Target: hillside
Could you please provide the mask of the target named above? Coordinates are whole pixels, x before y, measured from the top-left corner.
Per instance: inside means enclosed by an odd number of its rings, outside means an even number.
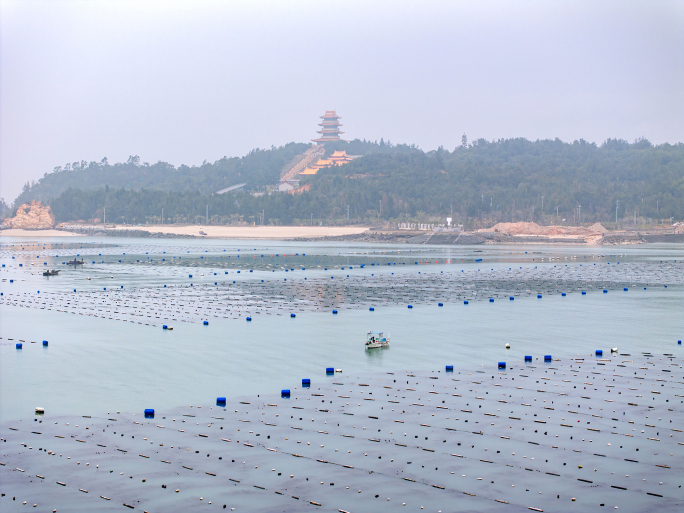
[[[201,166],[182,166],[176,167],[164,162],[159,162],[155,164],[141,163],[139,157],[131,156],[126,163],[109,164],[106,158],[99,162],[88,163],[84,161],[57,167],[34,184],[27,183],[19,197],[14,202],[14,206],[34,200],[41,200],[48,203],[71,187],[86,191],[108,187],[134,190],[151,189],[168,192],[182,192],[197,191],[203,194],[211,194],[223,188],[240,183],[247,182],[247,188],[255,190],[276,183],[280,176],[281,169],[297,155],[306,150],[308,144],[290,143],[284,146],[267,150],[255,149],[242,158],[223,158],[213,163],[204,162]]]
[[[565,143],[559,140],[529,141],[521,138],[491,142],[479,140],[450,151],[443,149],[425,152],[413,146],[357,141],[335,144],[334,149],[345,149],[349,154],[364,155],[343,166],[321,170],[317,175],[303,178],[301,184],[311,184],[311,191],[293,195],[282,193],[257,197],[241,192],[216,196],[210,194],[220,187],[241,181],[248,183],[247,192],[276,183],[281,167],[306,146],[292,143],[282,148],[253,152],[241,159],[226,159],[194,168],[182,167],[164,172],[154,171],[157,181],[148,167],[125,164],[99,166],[86,186],[62,178],[75,171],[51,174],[26,191],[22,198],[48,188],[65,191],[50,202],[58,221],[101,218],[102,208],[107,207],[107,220],[142,223],[157,222],[163,207],[167,221],[194,222],[203,217],[207,205],[216,223],[257,222],[261,211],[265,212],[265,224],[311,223],[311,218],[328,222],[346,221],[348,204],[351,221],[366,222],[388,219],[400,222],[453,217],[455,223],[484,218],[490,221],[535,221],[544,224],[564,219],[575,224],[580,214],[583,222],[614,222],[617,202],[618,218],[684,218],[684,144],[654,146],[644,139],[631,144],[618,140],[609,140],[600,146],[580,141]]]

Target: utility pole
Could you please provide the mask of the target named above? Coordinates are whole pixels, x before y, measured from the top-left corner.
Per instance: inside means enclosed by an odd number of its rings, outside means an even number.
[[[559,207],[560,206],[557,206],[557,218],[559,215],[558,211]]]
[[[579,226],[581,226],[581,204],[578,204],[578,214],[579,222]]]
[[[262,209],[262,226],[264,225],[265,209]]]
[[[209,224],[208,217],[208,204],[206,207],[206,214],[205,218],[207,225]]]
[[[103,224],[106,224],[106,207],[104,207],[103,218]]]
[[[544,196],[541,197],[542,201],[542,213],[543,211],[544,197]]]
[[[311,214],[311,226],[313,226],[313,214]]]
[[[379,207],[380,212],[380,216],[379,217],[383,216],[382,215],[382,200],[379,201],[380,205],[380,209]]]
[[[350,206],[348,204],[347,207],[347,220],[349,221],[350,216],[349,211]]]
[[[164,215],[164,208],[162,208],[161,219],[161,224],[163,227]]]
[[[619,200],[616,200],[616,225],[618,221],[618,212]]]

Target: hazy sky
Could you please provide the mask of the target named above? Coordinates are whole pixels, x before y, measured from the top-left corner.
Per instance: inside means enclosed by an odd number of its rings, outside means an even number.
[[[315,138],[319,115],[332,108],[343,118],[345,137],[413,143],[424,149],[457,146],[464,131],[470,140],[514,137],[583,139],[600,143],[610,136],[631,140],[643,135],[655,143],[684,141],[684,1],[577,1],[377,2],[373,1],[273,2],[148,1],[0,1],[0,195],[12,202],[25,182],[68,162],[108,158],[111,164],[137,154],[142,161],[199,164],[226,156],[240,156],[255,148]]]

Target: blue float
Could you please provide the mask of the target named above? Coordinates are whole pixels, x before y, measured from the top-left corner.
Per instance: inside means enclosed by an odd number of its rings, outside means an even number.
[[[22,349],[23,345],[22,343],[16,343],[16,349]]]
[[[506,367],[506,362],[498,362],[498,368],[501,369],[505,369]]]
[[[413,306],[409,304],[408,307],[410,309],[414,308],[413,307]]]
[[[550,355],[545,355],[544,357],[544,361],[552,361],[552,356]]]
[[[296,316],[296,314],[292,313],[290,315],[291,318],[295,318]]]
[[[47,340],[43,340],[42,345],[44,346],[48,346],[48,342]]]
[[[252,318],[251,317],[248,317],[247,316],[246,321],[251,322],[252,320]]]
[[[333,367],[329,367],[327,368],[326,369],[326,374],[332,374],[334,373],[334,369]]]
[[[625,291],[628,291],[628,288],[626,287],[622,289]]]
[[[226,404],[226,397],[217,397],[216,402],[217,406],[225,406]]]
[[[336,310],[334,310],[333,309],[332,314],[336,314],[339,312]]]
[[[146,409],[145,408],[144,413],[145,418],[154,418],[154,409]]]
[[[443,303],[441,302],[439,302],[438,305],[439,307],[443,307]]]
[[[288,389],[285,389],[281,390],[281,397],[290,397],[290,390]]]
[[[601,356],[603,355],[603,351],[601,350],[596,350],[595,353],[596,356]]]
[[[490,303],[495,301],[494,300],[493,298],[489,298],[489,301]]]
[[[564,291],[562,294],[563,297],[567,295],[566,294]]]
[[[532,361],[532,356],[530,355],[525,355],[524,357],[524,361],[526,362],[528,361]]]
[[[609,292],[605,289],[603,289],[603,293],[606,293]]]
[[[510,299],[510,301],[514,301],[514,297],[512,296],[508,299]]]
[[[302,385],[305,386],[310,386],[311,380],[310,382],[310,378],[303,378],[302,381]]]
[[[586,291],[582,291],[581,293],[582,295],[586,295]]]
[[[203,320],[203,325],[208,325],[209,324],[207,320],[205,320],[204,322]]]
[[[449,372],[453,372],[453,365],[446,365],[446,371]]]
[[[466,300],[464,300],[464,305],[468,305],[470,303]]]
[[[369,311],[374,311],[374,307],[369,307]]]

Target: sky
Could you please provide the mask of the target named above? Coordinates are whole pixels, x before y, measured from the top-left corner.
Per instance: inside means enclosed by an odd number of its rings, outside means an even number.
[[[432,1],[202,1],[146,1],[0,0],[0,197],[12,202],[25,182],[37,179],[68,162],[108,159],[111,164],[139,154],[141,161],[191,165],[296,141],[305,142],[317,137],[319,117],[328,109],[341,115],[345,137],[415,144],[425,150],[457,147],[464,132],[469,140],[509,138],[585,140],[599,144],[608,138],[635,139],[644,136],[656,144],[684,142],[684,1]]]

